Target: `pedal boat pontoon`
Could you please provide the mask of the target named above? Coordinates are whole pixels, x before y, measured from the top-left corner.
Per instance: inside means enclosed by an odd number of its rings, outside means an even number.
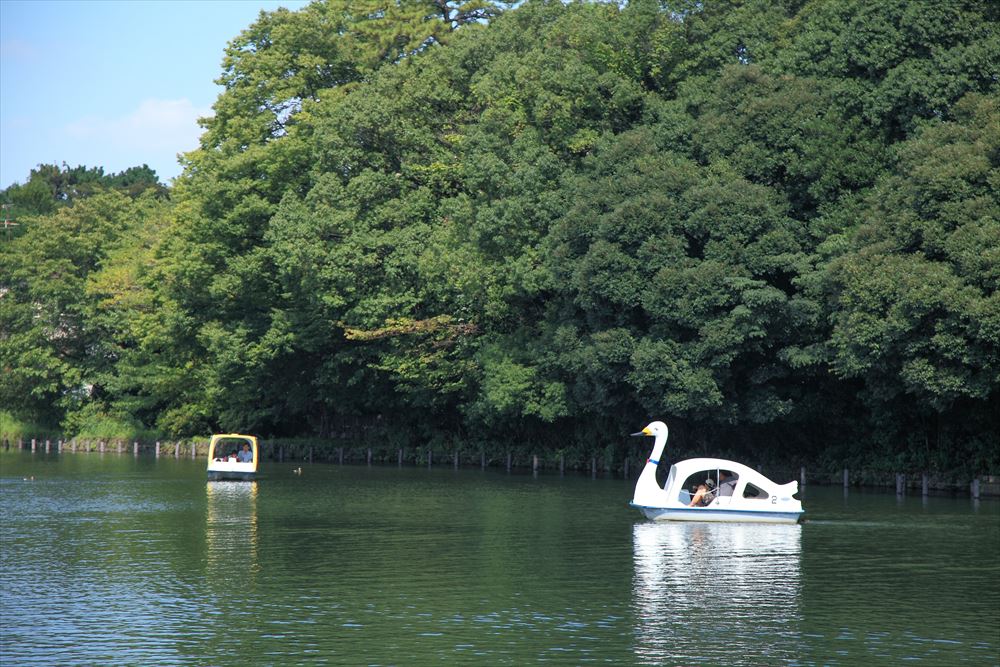
[[[256,479],[259,456],[259,448],[257,438],[251,435],[233,434],[217,434],[212,436],[209,447],[208,455],[207,474],[209,481],[228,480],[251,481]],[[229,460],[228,455],[232,450],[241,451],[244,444],[249,445],[252,456],[252,461],[248,462]]]
[[[804,513],[800,500],[793,497],[798,491],[798,481],[779,485],[748,466],[730,460],[711,458],[698,458],[679,461],[670,467],[666,482],[662,488],[657,484],[656,471],[664,451],[668,433],[667,425],[662,422],[653,422],[636,435],[654,436],[655,440],[652,453],[640,475],[630,505],[641,511],[646,518],[656,521],[699,521],[773,523],[793,524],[799,522]],[[692,499],[692,487],[707,481],[716,486],[714,499],[706,506],[688,506]],[[719,495],[720,472],[724,474],[732,491],[731,495]]]

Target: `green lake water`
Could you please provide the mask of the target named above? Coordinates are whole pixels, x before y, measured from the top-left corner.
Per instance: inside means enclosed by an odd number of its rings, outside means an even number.
[[[808,519],[803,525],[653,524],[628,507],[633,481],[497,471],[265,463],[258,483],[205,482],[204,460],[9,451],[0,455],[0,665],[527,665],[1000,665],[1000,502],[962,497],[900,497],[884,492],[809,486],[801,494]]]

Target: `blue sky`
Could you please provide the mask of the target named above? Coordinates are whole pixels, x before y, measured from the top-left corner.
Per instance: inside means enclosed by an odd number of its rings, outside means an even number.
[[[30,170],[40,163],[99,166],[109,173],[148,163],[165,183],[180,173],[176,154],[196,148],[201,129],[195,119],[211,114],[211,106],[222,89],[213,83],[221,73],[221,63],[226,43],[255,21],[261,10],[270,11],[282,6],[295,10],[309,4],[304,0],[0,0],[0,189],[27,180]]]

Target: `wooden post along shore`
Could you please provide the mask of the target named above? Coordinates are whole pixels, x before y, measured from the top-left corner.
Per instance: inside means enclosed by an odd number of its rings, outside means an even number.
[[[127,453],[128,442],[124,438],[91,440],[38,438],[0,434],[0,446],[8,450],[15,446],[20,451],[40,452],[44,446],[44,454],[71,452],[104,453],[112,450],[120,454]],[[918,473],[921,497],[927,498],[930,493],[933,472],[894,472],[874,482],[866,482],[873,471],[862,470],[860,477],[855,473],[856,483],[873,485],[884,489],[892,485],[898,498],[908,496],[909,474],[913,475],[913,490],[916,494]],[[935,477],[935,489],[966,492],[975,500],[996,495],[998,487],[994,478],[976,476],[965,480]],[[197,459],[199,452],[198,441],[149,442],[150,452],[158,459],[169,454],[169,446],[173,446],[173,456],[178,459],[189,452],[192,460]],[[349,448],[351,453],[346,453],[344,445],[336,447],[337,463],[344,465],[346,456],[353,462],[360,462],[361,456],[369,468],[375,464],[375,447],[362,445]],[[312,464],[317,454],[323,462],[332,462],[334,448],[320,448],[310,445],[302,449],[294,448],[287,453],[291,458],[301,458]],[[630,456],[626,455],[619,462],[609,461],[604,470],[613,474],[619,470],[627,481],[636,471]],[[822,475],[818,478],[822,484],[841,485],[846,497],[852,481],[850,469],[845,466],[832,479]],[[545,453],[531,452],[523,462],[536,477],[542,471]],[[598,478],[600,452],[592,453],[588,467],[585,459],[579,462],[578,468],[589,469],[592,478]],[[285,446],[272,442],[267,444],[267,450],[273,459],[283,463],[286,456]],[[489,464],[503,462],[489,459],[485,449],[480,448],[480,468],[485,471]],[[567,463],[565,451],[559,451],[558,462],[559,476],[565,476]],[[460,450],[454,449],[451,456],[452,468],[460,471],[462,460]],[[130,453],[138,459],[144,446],[140,440],[132,440]],[[508,474],[513,473],[514,457],[513,450],[507,449],[505,463]],[[808,479],[806,466],[799,466],[800,488],[804,488]],[[406,457],[405,448],[399,447],[397,451],[397,467],[402,468]],[[433,447],[426,447],[427,469],[433,469]],[[382,463],[389,464],[391,454],[387,453]],[[412,461],[419,464],[419,451]],[[557,463],[553,457],[553,473]]]

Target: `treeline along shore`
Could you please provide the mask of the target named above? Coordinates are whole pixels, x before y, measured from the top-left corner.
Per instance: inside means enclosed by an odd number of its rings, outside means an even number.
[[[1000,4],[983,0],[805,0],[469,3],[389,2],[368,13],[343,0],[320,0],[296,11],[267,11],[223,48],[219,96],[196,149],[182,156],[183,174],[166,187],[147,166],[107,175],[101,168],[42,165],[0,194],[10,220],[0,234],[0,413],[12,434],[60,433],[71,440],[182,441],[211,432],[256,432],[302,459],[302,442],[337,443],[350,424],[365,424],[362,450],[379,460],[458,457],[474,466],[485,450],[495,466],[515,442],[512,465],[555,465],[633,473],[647,454],[616,440],[656,417],[671,425],[670,455],[705,454],[811,471],[826,478],[929,474],[963,482],[1000,472]],[[329,459],[340,445],[315,445],[311,455]]]
[[[556,474],[561,476],[570,473],[634,480],[647,461],[633,451],[608,449],[588,453],[577,449],[537,452],[538,448],[521,446],[492,451],[469,446],[446,450],[416,447],[392,449],[382,445],[296,439],[291,441],[265,440],[260,442],[260,458],[266,462],[411,467],[478,468],[482,470],[505,470],[509,473]],[[977,476],[970,480],[961,479],[956,473],[900,472],[881,470],[809,470],[805,465],[795,469],[785,466],[755,465],[775,480],[797,479],[803,488],[807,485],[842,485],[845,490],[854,487],[894,487],[898,495],[940,493],[968,493],[973,498],[1000,497],[1000,476]],[[65,439],[18,438],[13,441],[5,435],[0,435],[0,447],[7,451],[13,448],[41,454],[90,453],[196,459],[208,457],[209,443],[207,439],[144,442],[137,440]]]

